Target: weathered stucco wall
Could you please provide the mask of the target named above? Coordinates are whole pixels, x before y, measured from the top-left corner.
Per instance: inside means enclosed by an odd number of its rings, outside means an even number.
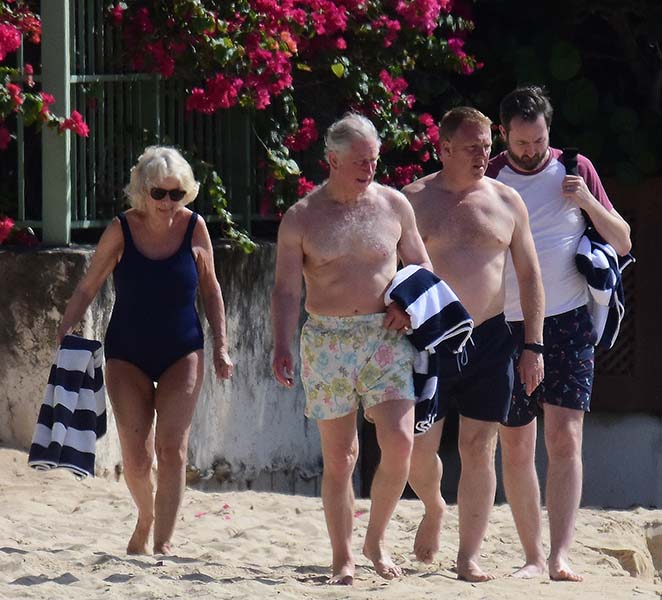
[[[300,385],[289,391],[281,389],[271,377],[271,339],[269,297],[272,283],[275,252],[274,245],[263,245],[252,256],[224,246],[216,248],[217,271],[225,297],[231,355],[237,366],[231,382],[218,382],[214,376],[208,347],[205,381],[193,422],[189,455],[192,478],[213,487],[267,489],[278,491],[314,494],[318,493],[321,464],[317,428],[303,417],[304,396]],[[25,449],[29,447],[51,362],[54,358],[56,330],[67,301],[89,262],[93,249],[89,247],[23,252],[0,251],[0,430],[0,444]],[[112,285],[106,284],[83,320],[81,334],[102,340],[112,307],[113,295]],[[111,415],[109,433],[99,442],[97,452],[97,474],[113,473],[121,462],[118,440]]]
[[[216,265],[226,301],[231,354],[237,365],[231,382],[217,382],[208,356],[204,385],[193,422],[189,456],[191,478],[203,487],[227,489],[260,489],[307,494],[319,494],[321,463],[317,427],[303,417],[304,396],[299,384],[291,392],[278,387],[271,375],[271,339],[269,297],[272,283],[275,252],[274,245],[264,245],[250,256],[229,248],[216,248]],[[28,449],[54,352],[55,333],[66,303],[92,256],[92,247],[22,252],[0,251],[0,445]],[[662,506],[662,418],[639,414],[621,415],[593,412],[585,418],[583,504],[622,508],[633,505]],[[85,317],[82,328],[83,335],[102,339],[112,306],[112,285],[105,285]],[[97,446],[97,473],[113,474],[121,461],[118,441],[111,414],[109,432]],[[459,470],[457,451],[446,444],[442,453],[445,463],[444,494],[454,500]],[[540,474],[546,471],[543,436],[540,429],[537,458]],[[497,499],[504,500],[501,485]]]

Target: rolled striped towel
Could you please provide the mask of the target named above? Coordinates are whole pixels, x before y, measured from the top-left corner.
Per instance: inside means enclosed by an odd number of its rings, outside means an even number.
[[[68,334],[63,340],[51,369],[29,452],[28,464],[37,469],[66,468],[79,478],[94,475],[96,440],[106,433],[107,425],[102,364],[103,356],[101,342]]]

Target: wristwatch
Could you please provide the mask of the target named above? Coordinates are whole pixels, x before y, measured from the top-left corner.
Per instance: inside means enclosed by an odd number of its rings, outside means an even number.
[[[541,343],[534,343],[530,342],[532,343],[524,343],[523,348],[531,351],[538,354],[543,354],[544,350],[544,345]]]

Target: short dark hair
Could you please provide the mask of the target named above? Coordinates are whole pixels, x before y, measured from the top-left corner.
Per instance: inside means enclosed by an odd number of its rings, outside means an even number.
[[[443,116],[440,122],[439,129],[439,135],[441,140],[449,140],[455,133],[460,126],[466,121],[476,123],[490,127],[492,123],[490,119],[478,110],[472,107],[460,106],[447,111]]]
[[[535,121],[542,114],[549,129],[551,125],[553,114],[553,108],[545,89],[539,86],[530,85],[517,88],[504,97],[500,105],[500,117],[501,123],[507,131],[513,118],[518,117],[525,121]]]

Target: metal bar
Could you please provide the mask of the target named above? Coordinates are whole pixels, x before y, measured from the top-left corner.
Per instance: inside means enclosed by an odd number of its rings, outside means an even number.
[[[97,158],[95,150],[96,149],[97,129],[98,125],[97,112],[99,108],[98,102],[95,105],[87,110],[87,120],[90,130],[89,137],[86,146],[86,152],[88,160],[88,168],[86,176],[87,196],[90,215],[97,216],[96,196],[97,176]],[[85,105],[89,107],[89,102]]]
[[[148,81],[154,79],[154,74],[146,73],[139,73],[137,74],[78,74],[70,76],[73,83],[121,82],[136,81]]]
[[[81,219],[71,222],[72,229],[82,229],[94,227],[99,228],[107,226],[113,219]],[[22,221],[20,225],[34,226],[39,227],[42,223],[39,221],[33,220]],[[214,215],[205,216],[205,222],[218,222],[222,219],[218,215],[212,214]],[[232,214],[232,219],[236,221],[242,221],[245,216],[239,213],[237,214]],[[264,220],[269,220],[262,217],[255,217],[255,221]]]
[[[176,110],[177,130],[178,128],[177,141],[178,145],[183,146],[185,142],[184,109],[182,98],[184,91],[184,87],[181,82],[177,82],[175,89],[176,91],[176,96],[173,100],[173,104]],[[196,127],[197,138],[199,139],[199,129]]]
[[[26,216],[25,199],[25,148],[24,123],[22,115],[19,113],[17,117],[16,139],[17,145],[17,199],[18,203],[17,208],[17,217],[19,221],[24,221]],[[18,62],[17,66],[22,76],[24,76],[24,53],[23,36],[21,36],[21,43],[18,50],[17,57]]]
[[[71,219],[75,220],[85,216],[86,215],[81,215],[80,208],[81,199],[80,198],[80,188],[78,178],[79,174],[78,163],[78,141],[77,136],[71,140],[70,151],[70,171],[71,175],[70,179],[71,191]],[[74,105],[77,105],[77,91],[74,86],[71,86],[73,91]]]
[[[84,218],[88,218],[90,214],[88,192],[89,188],[87,182],[88,161],[87,160],[87,147],[86,138],[77,137],[75,143],[78,159],[74,162],[77,169],[78,177],[76,178],[78,189],[77,188],[78,208],[79,212]],[[87,122],[88,116],[87,104],[84,89],[80,86],[74,86],[76,90],[75,99],[76,97],[76,105],[82,114]]]
[[[87,63],[86,58],[87,56],[85,40],[85,31],[84,0],[74,0],[75,10],[72,10],[72,23],[75,33],[72,37],[72,44],[75,43],[75,47],[72,50],[72,57],[74,57],[74,70],[78,73],[87,73]]]
[[[115,138],[116,134],[114,126],[115,100],[117,86],[113,85],[108,87],[107,101],[106,106],[106,133],[105,137],[106,159],[107,173],[109,193],[114,194],[117,187],[116,182],[116,159],[115,155],[116,151],[115,142]]]
[[[95,38],[94,15],[94,0],[88,0],[86,3],[84,32],[86,35],[86,42],[85,51],[87,58],[87,68],[82,73],[95,73],[95,67],[96,63],[95,56]]]
[[[164,93],[163,90],[163,85],[158,77],[154,77],[155,89],[155,98],[154,96],[156,110],[155,113],[155,131],[157,142],[162,144],[163,135],[162,130],[163,100]]]
[[[244,184],[245,188],[244,209],[244,226],[249,236],[252,231],[252,216],[253,212],[252,199],[253,201],[251,170],[253,163],[253,158],[251,148],[251,125],[248,113],[242,111],[243,117],[242,121],[244,133],[243,142],[244,140],[245,179]]]
[[[42,176],[43,186],[42,197],[43,241],[48,244],[68,244],[70,240],[71,206],[70,154],[71,144],[69,131],[59,135],[46,127],[42,139]],[[47,50],[42,53],[43,71],[43,87],[55,95],[56,101],[53,108],[57,113],[67,115],[71,112],[70,95],[70,11],[69,0],[49,0],[42,2],[42,47]]]
[[[96,196],[101,191],[105,200],[109,191],[108,180],[107,157],[107,148],[105,130],[106,132],[106,105],[107,91],[106,86],[101,86],[99,102],[99,108],[101,111],[97,120],[98,144],[94,146],[94,152],[97,157],[97,176],[94,192]],[[101,190],[98,188],[101,184]]]
[[[127,136],[125,150],[124,154],[123,169],[124,180],[127,181],[127,175],[130,171],[131,166],[137,142],[136,136],[140,130],[140,127],[135,127],[134,102],[134,84],[131,82],[125,84],[126,93],[123,96],[126,103],[126,116],[122,121],[135,133],[131,136]]]

